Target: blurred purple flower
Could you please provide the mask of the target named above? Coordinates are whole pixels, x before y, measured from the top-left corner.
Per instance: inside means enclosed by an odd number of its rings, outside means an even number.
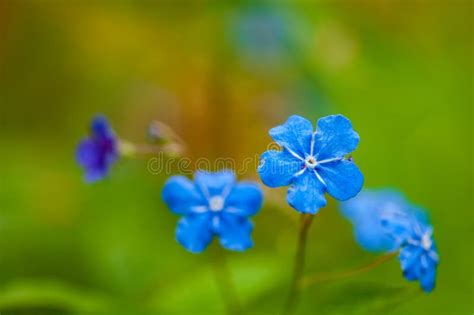
[[[119,158],[118,141],[117,137],[104,116],[98,115],[91,121],[91,132],[89,137],[82,140],[77,147],[76,156],[77,163],[84,169],[86,182],[95,182],[103,178],[107,175],[112,164],[116,162]]]

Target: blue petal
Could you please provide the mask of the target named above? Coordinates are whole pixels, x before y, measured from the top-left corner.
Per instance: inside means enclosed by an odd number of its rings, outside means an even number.
[[[193,207],[206,206],[207,204],[203,197],[197,190],[193,182],[183,176],[173,176],[168,179],[163,188],[162,193],[162,197],[164,201],[170,209],[172,211],[177,214],[182,215],[186,215],[193,211]]]
[[[409,281],[413,281],[419,279],[421,266],[420,265],[420,257],[422,250],[418,247],[410,245],[402,249],[400,252],[399,258],[404,277]]]
[[[396,214],[386,216],[382,218],[381,223],[386,233],[396,240],[400,244],[405,243],[410,236],[412,232],[412,226],[408,215],[404,215],[402,213]]]
[[[251,233],[253,229],[253,226],[249,219],[239,216],[227,213],[222,213],[218,218],[218,222],[216,222],[215,227],[215,231],[218,236],[219,234],[220,243],[223,247],[229,250],[236,251],[243,251],[253,246],[253,242],[251,238]]]
[[[325,117],[318,120],[315,140],[314,153],[318,160],[322,160],[332,158],[341,157],[355,150],[359,142],[359,135],[353,130],[351,122],[345,117],[341,115],[333,115]]]
[[[98,147],[95,142],[89,139],[83,139],[79,144],[76,151],[76,160],[78,164],[84,167],[88,167],[97,163],[99,152],[100,151]]]
[[[113,131],[108,122],[105,116],[101,115],[97,115],[92,121],[91,124],[91,128],[92,134],[96,137],[110,137],[114,136],[114,135]]]
[[[371,190],[365,189],[354,198],[342,203],[340,209],[342,214],[352,222],[356,239],[360,246],[369,251],[374,252],[382,252],[392,251],[398,248],[401,244],[398,237],[394,237],[394,224],[400,220],[395,216],[399,213],[404,213],[408,207],[408,205],[403,195],[397,191],[391,189]],[[390,229],[385,225],[391,225]],[[394,217],[396,222],[392,222]]]
[[[380,189],[378,190],[364,189],[355,197],[347,201],[340,203],[340,211],[345,217],[353,222],[359,218],[363,220],[366,218],[374,217],[375,215],[380,216],[390,205],[395,206],[400,209],[404,209],[408,206],[402,193],[392,189]]]
[[[325,186],[321,183],[313,172],[307,170],[301,175],[295,178],[288,191],[287,198],[288,203],[299,212],[314,214],[318,212],[318,210],[326,205],[326,200],[324,197]]]
[[[259,175],[263,183],[268,186],[273,188],[276,187],[286,186],[290,184],[295,174],[301,170],[304,165],[304,163],[294,157],[285,149],[281,151],[270,150],[262,154],[258,170]]]
[[[230,212],[242,216],[247,217],[255,215],[260,209],[262,205],[263,199],[263,194],[261,189],[259,185],[255,183],[251,182],[241,182],[236,184],[227,198],[225,211]]]
[[[215,172],[215,173],[203,171],[197,171],[195,174],[194,181],[200,190],[206,198],[213,196],[224,194],[226,190],[231,189],[234,184],[236,180],[235,175],[232,171],[226,170]]]
[[[367,220],[363,222],[356,224],[354,228],[355,237],[358,244],[367,251],[376,253],[381,252],[391,252],[399,247],[399,243],[394,239],[385,233],[384,230],[375,216],[372,220]]]
[[[290,149],[303,158],[310,152],[310,145],[313,132],[313,126],[311,122],[300,116],[294,115],[289,117],[287,121],[282,125],[272,128],[269,132],[270,136],[281,146]]]
[[[191,214],[187,216],[180,219],[176,231],[176,238],[179,243],[185,248],[189,251],[193,253],[199,253],[203,251],[208,245],[211,241],[213,236],[211,222],[212,216],[208,213],[201,214]]]
[[[108,173],[108,168],[104,167],[100,167],[96,168],[87,168],[85,172],[85,175],[84,180],[88,183],[92,183],[100,180],[106,177]]]
[[[347,200],[357,195],[362,188],[364,182],[364,178],[361,172],[353,162],[346,160],[337,161],[323,164],[320,164],[317,168],[318,172],[324,180],[327,185],[327,191],[334,198],[342,201]]]
[[[420,284],[422,288],[425,292],[430,292],[434,289],[436,280],[436,264],[432,261],[429,259],[426,260],[429,262],[427,267],[423,268],[422,268],[420,276]]]
[[[76,160],[78,164],[84,168],[85,172],[84,180],[89,183],[95,182],[106,177],[109,171],[109,167],[110,163],[106,159],[107,156],[101,156],[105,153],[100,151],[100,147],[93,141],[89,139],[84,139],[78,146],[76,153]]]

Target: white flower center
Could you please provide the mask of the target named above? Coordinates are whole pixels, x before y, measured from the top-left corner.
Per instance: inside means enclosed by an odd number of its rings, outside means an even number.
[[[318,165],[318,163],[315,158],[315,157],[311,155],[307,157],[306,156],[305,163],[305,164],[308,168],[313,169]]]
[[[423,249],[427,250],[427,251],[431,249],[432,244],[431,235],[428,233],[424,233],[421,240],[421,245],[423,248]]]
[[[224,198],[223,198],[220,196],[213,196],[215,197],[211,197],[209,201],[209,209],[214,212],[216,212],[221,211],[224,207]]]

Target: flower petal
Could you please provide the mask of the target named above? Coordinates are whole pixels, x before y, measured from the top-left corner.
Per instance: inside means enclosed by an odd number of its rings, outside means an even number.
[[[318,210],[326,205],[326,200],[324,196],[325,187],[319,180],[313,172],[308,170],[296,178],[295,178],[288,191],[287,198],[288,203],[299,212],[314,214],[318,212]]]
[[[76,151],[76,160],[78,164],[84,167],[88,167],[97,163],[99,153],[99,149],[98,147],[93,140],[87,139],[83,139],[79,144]]]
[[[385,233],[385,231],[375,216],[373,220],[367,220],[362,223],[356,223],[354,230],[356,240],[359,245],[367,251],[376,253],[381,252],[390,252],[396,250],[400,244],[396,240]]]
[[[304,163],[294,157],[285,149],[281,151],[270,150],[262,154],[258,168],[258,172],[261,179],[264,184],[272,188],[277,187],[286,186],[290,184],[295,174],[301,170],[304,165]]]
[[[236,180],[235,175],[232,171],[228,170],[223,170],[215,173],[204,171],[198,171],[195,173],[194,180],[197,186],[205,197],[208,198],[212,196],[221,195],[227,191],[227,194],[235,183]]]
[[[406,228],[401,230],[400,221],[406,221],[406,211],[410,207],[402,193],[392,189],[385,189],[373,190],[365,189],[356,196],[356,197],[344,202],[340,202],[340,209],[342,214],[352,222],[356,239],[359,245],[366,250],[373,252],[390,252],[400,247],[401,241],[400,233],[406,233]]]
[[[404,277],[409,281],[413,281],[419,279],[420,275],[420,262],[421,248],[414,246],[410,245],[405,247],[400,251],[399,258]]]
[[[109,138],[114,137],[114,133],[107,120],[105,116],[101,115],[96,115],[98,116],[95,116],[91,123],[91,128],[92,134],[94,137],[101,138]]]
[[[320,164],[317,168],[318,172],[324,180],[327,185],[327,192],[333,197],[341,201],[347,200],[355,196],[359,193],[363,186],[364,178],[361,172],[353,162],[346,160],[340,160],[328,163]]]
[[[229,250],[236,251],[243,251],[253,246],[253,242],[251,238],[251,233],[253,229],[253,226],[249,219],[239,216],[227,213],[223,213],[218,217],[218,222],[216,222],[215,227],[215,232],[219,235],[220,243],[223,247]]]
[[[202,196],[197,190],[193,182],[187,178],[183,176],[173,176],[168,179],[163,188],[162,193],[162,197],[164,201],[170,209],[173,212],[180,215],[184,215],[188,214],[192,212],[194,207],[202,206],[206,206],[206,202]]]
[[[420,285],[422,289],[426,292],[430,292],[434,289],[436,280],[436,265],[432,260],[428,259],[427,258],[428,265],[421,269],[420,278]]]
[[[199,253],[203,251],[208,245],[211,241],[213,236],[211,224],[211,215],[208,213],[204,213],[200,214],[192,214],[182,218],[179,220],[176,231],[176,238],[179,243],[185,248],[189,251],[193,253]]]
[[[331,158],[341,157],[355,150],[359,142],[359,135],[353,130],[351,122],[345,117],[341,115],[333,115],[325,117],[318,120],[315,141],[314,153],[318,160],[330,159]]]
[[[83,139],[78,146],[76,153],[76,160],[78,164],[84,168],[85,172],[84,180],[89,183],[95,182],[99,180],[104,178],[108,173],[110,164],[107,159],[108,155],[104,156],[104,152],[101,152],[100,148],[93,140],[87,139]],[[112,163],[116,160],[110,159]]]
[[[376,216],[380,216],[386,212],[393,212],[394,206],[398,209],[407,209],[408,204],[403,194],[395,190],[387,188],[389,189],[380,189],[376,190],[368,189],[363,189],[356,197],[344,202],[340,202],[340,211],[346,218],[355,223],[354,221],[360,218],[363,220]]]
[[[251,182],[240,182],[234,186],[226,201],[226,207],[224,211],[233,213],[242,216],[247,217],[255,215],[260,209],[262,205],[263,199],[263,194],[261,189],[259,185],[255,183]]]
[[[310,145],[313,132],[313,127],[312,123],[308,120],[300,116],[294,115],[289,117],[287,121],[282,125],[272,128],[269,132],[270,136],[281,146],[291,150],[297,154],[304,159],[306,154],[310,153]]]
[[[107,176],[109,169],[108,171],[108,167],[99,167],[97,168],[87,168],[85,172],[84,180],[88,183],[92,183],[100,180]]]

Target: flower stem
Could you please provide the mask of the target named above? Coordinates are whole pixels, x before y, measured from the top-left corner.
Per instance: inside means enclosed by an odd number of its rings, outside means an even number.
[[[148,156],[150,155],[165,154],[169,156],[175,156],[177,157],[182,155],[184,151],[184,147],[177,143],[168,143],[159,145],[155,144],[152,145],[148,144],[135,144],[125,140],[120,140],[119,145],[121,155],[131,157]]]
[[[365,265],[361,266],[357,268],[346,271],[333,273],[323,273],[310,275],[301,279],[299,283],[299,290],[304,289],[310,287],[315,284],[329,281],[334,280],[342,279],[357,275],[372,270],[395,257],[398,252],[394,252],[379,257],[375,260]]]
[[[220,248],[216,252],[216,253],[212,260],[213,269],[217,285],[225,304],[227,310],[227,314],[232,315],[236,315],[241,314],[241,309],[239,301],[237,297],[236,290],[234,284],[232,280],[232,276],[226,260],[225,252]]]
[[[284,314],[291,314],[294,310],[299,298],[299,285],[302,275],[304,271],[305,259],[307,236],[308,232],[313,220],[313,215],[307,214],[303,214],[301,217],[301,222],[298,241],[297,249],[294,260],[294,265],[293,276],[288,297],[283,313]]]

